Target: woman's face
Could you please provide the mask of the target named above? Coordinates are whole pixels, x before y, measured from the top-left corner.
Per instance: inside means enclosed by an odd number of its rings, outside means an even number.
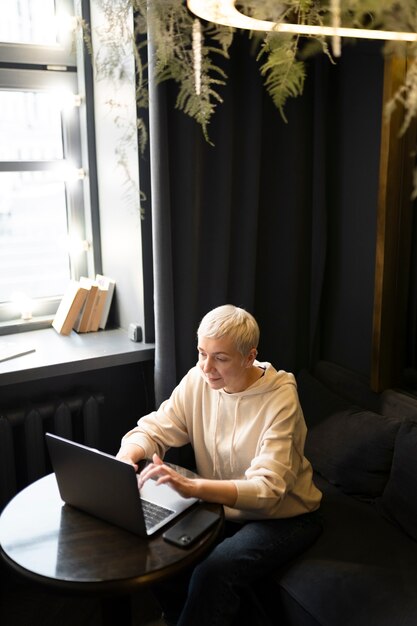
[[[210,338],[200,336],[198,341],[199,365],[204,374],[206,381],[212,389],[223,389],[229,393],[234,393],[245,390],[251,383],[251,368],[256,355],[256,350],[252,349],[247,356],[243,356],[236,348],[232,340],[227,336],[220,338]]]

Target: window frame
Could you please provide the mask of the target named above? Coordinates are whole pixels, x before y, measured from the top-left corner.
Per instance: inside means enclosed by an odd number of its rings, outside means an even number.
[[[82,44],[78,39],[75,46],[71,36],[65,41],[61,41],[56,45],[0,43],[0,90],[43,91],[56,86],[60,87],[64,86],[83,96],[81,106],[68,115],[63,112],[62,119],[64,158],[74,161],[87,175],[84,179],[72,184],[66,184],[67,215],[69,235],[76,233],[83,240],[87,242],[87,250],[78,259],[70,258],[70,278],[78,279],[81,275],[92,276],[101,271],[101,260],[98,209],[97,181],[90,176],[97,170],[91,158],[95,154],[94,131],[88,128],[87,121],[91,122],[94,130],[94,121],[91,115],[93,92],[86,92],[88,81],[84,81],[87,65]],[[37,299],[36,315],[30,320],[21,320],[14,303],[0,303],[0,335],[49,326],[61,299],[60,296]],[[52,168],[57,162],[39,161],[0,161],[0,172],[15,171],[38,171]],[[70,15],[75,15],[75,8],[71,0],[56,0],[56,12],[64,10]]]

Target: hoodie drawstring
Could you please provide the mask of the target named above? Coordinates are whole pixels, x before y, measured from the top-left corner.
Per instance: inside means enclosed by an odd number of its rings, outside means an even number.
[[[212,452],[213,460],[213,478],[217,477],[216,476],[217,468],[217,445],[216,445],[218,426],[218,421],[220,401],[220,395],[218,392],[217,397],[217,402],[215,418],[215,426],[213,440],[213,454]]]
[[[233,424],[233,428],[231,437],[230,454],[229,460],[231,473],[233,474],[234,470],[234,465],[233,461],[234,457],[233,451],[234,453],[234,445],[235,435],[237,427],[238,413],[238,409],[241,399],[239,396],[235,405],[234,419]]]

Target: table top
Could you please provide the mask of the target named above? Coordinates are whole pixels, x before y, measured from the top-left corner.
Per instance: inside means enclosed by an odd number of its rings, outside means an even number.
[[[6,562],[16,571],[29,579],[63,590],[79,592],[92,591],[100,593],[127,592],[138,586],[149,584],[172,576],[183,568],[196,562],[218,538],[223,524],[222,505],[203,503],[196,505],[221,513],[220,521],[199,540],[187,549],[177,547],[164,541],[160,532],[150,538],[145,539],[82,512],[62,502],[54,474],[50,474],[32,484],[17,494],[0,515],[0,539],[1,553]]]

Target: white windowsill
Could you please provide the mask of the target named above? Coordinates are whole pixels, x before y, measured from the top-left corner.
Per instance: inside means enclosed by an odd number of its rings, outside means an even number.
[[[0,348],[3,342],[12,343],[19,348],[35,348],[34,352],[0,362],[0,386],[43,379],[50,377],[76,373],[139,362],[153,360],[154,356],[154,344],[136,343],[130,340],[126,331],[121,328],[90,333],[78,334],[73,331],[67,336],[60,335],[52,328],[42,329],[0,337]]]

